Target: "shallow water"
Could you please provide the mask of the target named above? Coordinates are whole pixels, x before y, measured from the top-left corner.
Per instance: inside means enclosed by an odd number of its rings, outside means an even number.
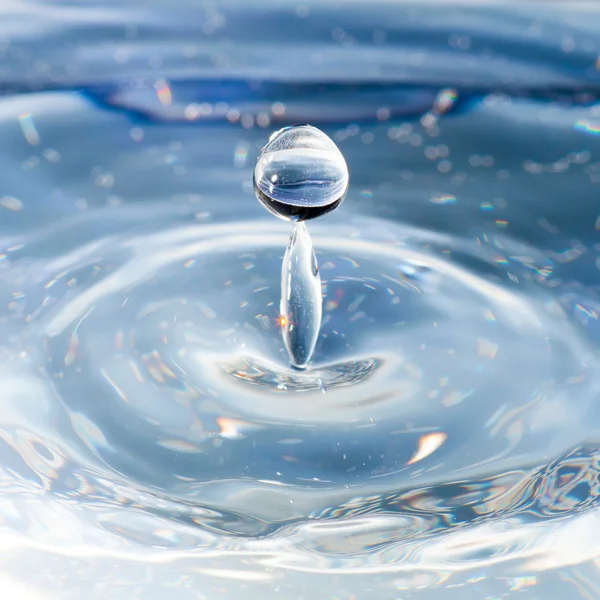
[[[4,2],[0,11],[0,330],[1,586],[5,598],[174,599],[268,598],[379,599],[594,599],[600,597],[599,377],[600,9],[593,4],[401,4],[394,2],[133,2]],[[291,230],[260,207],[253,194],[252,173],[256,156],[274,128],[307,121],[333,137],[349,164],[351,188],[341,208],[309,224],[323,283],[323,325],[310,370],[290,370],[278,324],[281,262]]]

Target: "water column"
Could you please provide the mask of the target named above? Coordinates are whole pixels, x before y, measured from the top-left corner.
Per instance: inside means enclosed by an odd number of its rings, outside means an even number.
[[[349,183],[348,169],[344,157],[331,139],[321,131],[309,125],[299,125],[279,130],[272,135],[258,157],[254,172],[254,187],[257,198],[269,212],[284,220],[293,222],[294,226],[282,266],[280,316],[284,344],[294,367],[304,368],[310,360],[316,344],[321,324],[322,308],[321,281],[317,262],[308,230],[304,221],[324,215],[339,206],[345,197]]]

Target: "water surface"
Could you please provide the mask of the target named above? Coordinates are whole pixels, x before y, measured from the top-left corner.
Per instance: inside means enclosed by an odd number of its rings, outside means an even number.
[[[0,587],[7,598],[272,599],[584,599],[600,597],[598,522],[600,439],[599,371],[600,13],[595,4],[562,3],[232,2],[134,2],[7,2],[0,8],[0,392],[0,501],[2,569]],[[334,138],[350,166],[351,188],[341,209],[309,224],[323,283],[323,326],[309,371],[290,370],[278,325],[281,264],[291,228],[268,215],[253,196],[253,161],[274,129],[299,122],[312,123]]]

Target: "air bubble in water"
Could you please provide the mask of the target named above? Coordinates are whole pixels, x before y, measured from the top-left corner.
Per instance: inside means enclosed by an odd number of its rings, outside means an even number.
[[[254,186],[257,198],[271,213],[282,219],[295,222],[289,245],[283,260],[281,289],[280,318],[284,343],[293,366],[302,368],[309,362],[315,347],[321,325],[322,311],[321,282],[317,263],[309,233],[303,221],[326,214],[341,204],[348,189],[349,179],[347,166],[343,156],[332,140],[320,130],[308,125],[299,125],[283,129],[273,134],[259,155],[254,172]]]
[[[349,178],[347,165],[343,156],[333,141],[325,134],[316,128],[308,125],[299,125],[282,129],[274,133],[259,155],[254,172],[254,185],[257,197],[264,207],[278,217],[290,221],[302,221],[318,217],[336,208],[343,200],[348,188]]]

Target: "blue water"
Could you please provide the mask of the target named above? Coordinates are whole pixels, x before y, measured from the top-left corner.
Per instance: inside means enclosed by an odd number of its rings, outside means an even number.
[[[595,599],[600,597],[599,487],[600,441],[600,5],[575,3],[283,2],[91,1],[9,2],[0,7],[0,583],[2,599],[252,599],[402,600]],[[269,215],[253,196],[252,173],[257,155],[275,129],[298,122],[316,125],[334,139],[350,167],[350,189],[342,207],[308,224],[323,281],[323,322],[310,370],[290,369],[278,322],[281,264],[291,227]]]

